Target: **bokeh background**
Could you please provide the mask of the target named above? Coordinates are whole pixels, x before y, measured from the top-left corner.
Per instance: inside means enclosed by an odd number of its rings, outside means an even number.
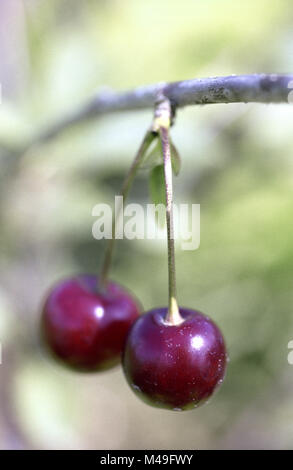
[[[227,377],[221,389],[208,405],[192,412],[176,413],[151,408],[138,400],[128,388],[119,367],[107,373],[92,375],[78,375],[58,367],[46,357],[39,344],[38,325],[44,294],[59,278],[79,272],[99,270],[105,244],[94,240],[91,233],[93,221],[92,208],[99,202],[112,202],[151,117],[151,111],[116,113],[71,129],[49,143],[35,148],[20,158],[18,150],[31,136],[68,112],[104,86],[118,90],[161,81],[170,81],[207,76],[262,72],[293,73],[293,10],[291,0],[249,0],[245,2],[200,0],[82,0],[0,0],[0,80],[2,87],[0,114],[0,336],[2,347],[2,364],[0,368],[0,449],[7,449],[256,449],[293,448],[293,366],[288,363],[288,342],[293,339],[293,227],[292,218],[293,196],[293,108],[288,105],[235,104],[192,107],[179,111],[172,135],[183,161],[181,173],[175,182],[176,202],[201,203],[201,245],[197,251],[177,251],[178,296],[180,304],[202,310],[219,324],[225,334],[230,356]],[[111,277],[136,292],[146,309],[167,304],[167,272],[166,249],[164,243],[144,240],[123,241],[118,246]],[[144,204],[148,202],[147,171],[141,171],[129,199]]]

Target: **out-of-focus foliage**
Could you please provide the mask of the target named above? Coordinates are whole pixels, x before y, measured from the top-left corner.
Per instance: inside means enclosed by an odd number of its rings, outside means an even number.
[[[293,173],[292,107],[288,105],[215,105],[189,108],[178,112],[172,136],[182,158],[181,173],[174,181],[176,202],[201,203],[201,245],[197,251],[182,251],[177,243],[178,298],[181,304],[202,310],[216,320],[225,334],[230,355],[228,374],[222,388],[209,404],[198,410],[181,414],[152,409],[137,400],[128,388],[119,368],[104,374],[88,376],[75,375],[56,366],[45,357],[39,345],[38,324],[42,300],[47,289],[59,278],[75,272],[99,270],[105,244],[92,239],[92,208],[99,202],[112,202],[151,117],[148,111],[110,115],[70,130],[53,141],[20,157],[12,152],[38,130],[71,110],[101,86],[123,89],[158,81],[169,81],[203,76],[261,72],[292,72],[293,62],[292,5],[289,0],[249,0],[245,2],[205,0],[158,1],[116,0],[2,0],[0,4],[0,79],[2,86],[2,103],[0,107],[0,267],[0,338],[2,345],[2,364],[0,368],[0,448],[172,448],[292,448],[293,422],[293,367],[288,364],[288,342],[293,339],[293,227],[292,223]],[[146,309],[166,304],[167,290],[166,246],[164,241],[125,240],[118,243],[112,277],[127,286],[140,298]],[[132,202],[148,203],[148,171],[139,174],[131,195]]]

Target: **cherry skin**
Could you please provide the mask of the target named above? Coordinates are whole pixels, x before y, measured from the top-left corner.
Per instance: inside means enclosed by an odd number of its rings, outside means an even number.
[[[179,309],[183,322],[176,325],[166,324],[167,308],[158,308],[150,311],[139,318],[132,327],[128,336],[123,356],[123,367],[126,378],[133,391],[146,402],[154,406],[179,411],[194,408],[204,403],[221,383],[224,378],[227,360],[226,348],[222,334],[213,321],[198,311],[184,308]]]
[[[46,299],[42,314],[41,324],[43,337],[48,348],[55,358],[58,359],[71,368],[82,371],[94,371],[107,369],[117,364],[121,359],[121,355],[127,335],[131,326],[138,317],[141,311],[139,303],[123,287],[113,282],[108,282],[105,290],[98,287],[99,280],[96,276],[85,274],[63,280],[53,288]]]

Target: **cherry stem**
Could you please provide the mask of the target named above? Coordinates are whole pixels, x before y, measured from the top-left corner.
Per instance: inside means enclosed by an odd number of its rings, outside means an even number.
[[[112,263],[113,256],[116,238],[116,223],[120,215],[123,206],[123,202],[127,197],[134,179],[141,164],[143,160],[145,153],[153,141],[157,136],[156,131],[155,133],[152,128],[147,131],[137,152],[130,168],[123,182],[121,190],[119,194],[123,199],[119,198],[119,205],[113,213],[112,218],[112,238],[108,241],[102,266],[100,278],[99,283],[99,289],[106,287],[108,278],[109,271]]]
[[[176,285],[175,262],[174,233],[173,208],[173,195],[172,172],[171,149],[170,145],[169,130],[171,125],[172,113],[170,102],[166,99],[162,99],[158,104],[155,113],[154,128],[158,130],[160,138],[163,156],[166,200],[166,217],[168,246],[168,266],[169,288],[169,300],[168,313],[166,319],[166,323],[173,325],[177,325],[183,322],[183,319],[180,314],[176,298]]]

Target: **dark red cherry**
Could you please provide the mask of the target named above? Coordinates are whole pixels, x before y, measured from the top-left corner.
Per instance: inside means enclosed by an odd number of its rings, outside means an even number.
[[[219,329],[213,321],[198,311],[184,308],[179,309],[184,322],[173,326],[166,322],[167,308],[153,309],[139,318],[132,327],[128,336],[123,356],[123,367],[129,385],[138,396],[154,406],[175,410],[183,410],[196,407],[205,402],[222,382],[225,374],[227,355],[223,337]]]
[[[52,289],[47,298],[42,312],[42,331],[45,342],[53,355],[67,365],[75,369],[89,371],[101,370],[111,367],[119,362],[128,332],[131,326],[138,317],[141,309],[137,301],[121,286],[113,282],[109,282],[104,290],[99,288],[97,276],[91,275],[80,275],[75,277],[66,279],[60,282]]]

